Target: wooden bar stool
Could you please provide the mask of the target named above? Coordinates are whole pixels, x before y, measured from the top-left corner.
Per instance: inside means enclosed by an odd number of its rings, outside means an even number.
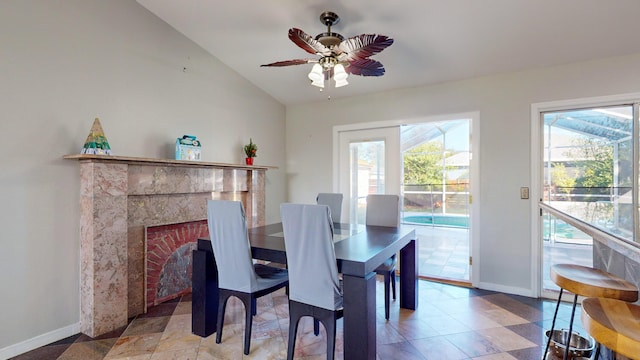
[[[573,323],[578,296],[591,297],[610,298],[630,302],[634,302],[638,300],[638,288],[633,284],[617,276],[598,269],[572,264],[556,264],[551,266],[550,276],[553,282],[560,287],[560,290],[549,336],[543,356],[543,360],[545,359],[548,351],[555,325],[556,319],[562,296],[564,289],[574,294],[574,298],[569,327],[569,332],[567,338],[567,342],[563,359],[567,360],[570,348],[569,343],[571,339],[573,327]]]
[[[582,301],[582,320],[583,326],[588,333],[595,339],[597,343],[602,344],[616,353],[631,358],[637,358],[640,354],[640,306],[630,303],[614,299],[600,298],[588,298]],[[597,360],[599,356],[600,348],[598,345],[594,359]]]

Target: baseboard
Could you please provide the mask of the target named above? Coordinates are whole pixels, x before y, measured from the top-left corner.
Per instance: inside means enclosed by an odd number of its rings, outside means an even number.
[[[52,331],[21,342],[16,344],[5,347],[0,349],[0,359],[7,359],[27,352],[43,346],[63,339],[70,336],[80,333],[80,322],[61,328]]]
[[[481,282],[477,284],[476,283],[476,287],[481,289],[500,292],[510,294],[536,298],[536,296],[532,290],[524,288],[507,286],[491,283],[487,283]]]
[[[452,279],[433,277],[428,276],[424,276],[420,275],[419,279],[428,281],[433,282],[439,283],[456,286],[463,287],[471,288],[472,286],[470,282],[469,281],[465,281]]]

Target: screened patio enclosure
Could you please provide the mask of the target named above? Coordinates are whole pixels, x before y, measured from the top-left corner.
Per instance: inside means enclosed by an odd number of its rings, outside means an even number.
[[[418,237],[419,265],[419,275],[426,278],[463,283],[468,283],[470,279],[470,234],[469,229],[470,161],[471,157],[470,142],[471,119],[460,119],[416,124],[401,126],[400,144],[403,161],[402,222],[407,226],[415,226]]]
[[[542,294],[554,298],[553,292],[560,290],[550,279],[549,270],[554,263],[569,263],[591,267],[594,263],[594,247],[593,228],[626,241],[634,241],[634,208],[633,204],[634,182],[634,152],[633,105],[614,106],[564,110],[541,113],[543,133],[543,184],[541,204],[542,268]]]
[[[609,233],[628,240],[633,241],[633,151],[633,106],[620,106],[544,113],[544,177],[543,202],[556,210]],[[556,219],[546,212],[543,224],[544,240],[573,243],[590,242],[590,237],[563,222]]]
[[[470,121],[466,119],[424,123],[403,126],[401,132],[401,148],[403,159],[403,172],[404,176],[403,187],[404,214],[403,220],[408,223],[435,225],[467,228],[469,212],[469,166],[471,153],[470,148]]]

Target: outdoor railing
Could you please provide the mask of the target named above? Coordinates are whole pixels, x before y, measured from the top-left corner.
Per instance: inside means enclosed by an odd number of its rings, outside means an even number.
[[[455,184],[405,184],[403,187],[403,217],[407,218],[413,222],[447,226],[468,227],[469,203],[469,184],[463,183]],[[417,217],[425,217],[425,219],[420,219]]]
[[[632,241],[633,227],[633,211],[631,197],[632,187],[569,187],[545,186],[543,197],[543,203],[572,218],[579,219],[594,227],[610,233],[616,236],[620,236]]]

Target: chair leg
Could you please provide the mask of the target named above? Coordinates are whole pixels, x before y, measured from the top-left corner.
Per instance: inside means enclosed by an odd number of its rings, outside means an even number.
[[[287,360],[292,360],[295,350],[295,340],[300,318],[304,316],[311,316],[314,320],[314,328],[322,323],[325,328],[327,335],[327,360],[333,360],[335,356],[336,323],[338,318],[343,317],[342,310],[333,311],[289,300],[289,340],[287,352]]]
[[[293,360],[295,349],[295,343],[299,320],[301,316],[299,313],[297,306],[291,304],[291,301],[289,304],[289,310],[290,320],[289,327],[287,355],[287,360]]]
[[[394,271],[390,273],[391,278],[392,292],[392,297],[395,302],[396,298],[396,280],[395,271]]]
[[[335,355],[336,328],[336,320],[335,315],[332,320],[327,321],[323,322],[327,335],[327,360],[333,360]]]
[[[251,301],[251,312],[254,317],[257,313],[257,300],[256,298],[252,298]]]
[[[317,309],[313,312],[318,316],[326,331],[327,337],[327,360],[334,360],[335,354],[336,328],[337,316],[336,312],[324,309]]]
[[[390,299],[389,289],[390,285],[390,274],[391,273],[387,272],[384,275],[384,286],[385,306],[385,319],[389,321],[389,312],[390,312],[389,308],[390,304],[389,305]]]
[[[220,291],[218,309],[218,315],[216,329],[216,344],[220,344],[221,342],[225,312],[227,302],[230,296],[229,294],[223,291]]]
[[[252,321],[254,308],[256,301],[254,297],[247,293],[246,296],[241,296],[241,299],[244,304],[246,317],[245,322],[244,347],[244,354],[249,356],[250,348],[250,344],[252,325]]]
[[[245,355],[249,355],[250,349],[250,343],[252,327],[252,318],[253,316],[250,311],[247,311],[246,314],[245,335],[244,333],[244,353]]]

